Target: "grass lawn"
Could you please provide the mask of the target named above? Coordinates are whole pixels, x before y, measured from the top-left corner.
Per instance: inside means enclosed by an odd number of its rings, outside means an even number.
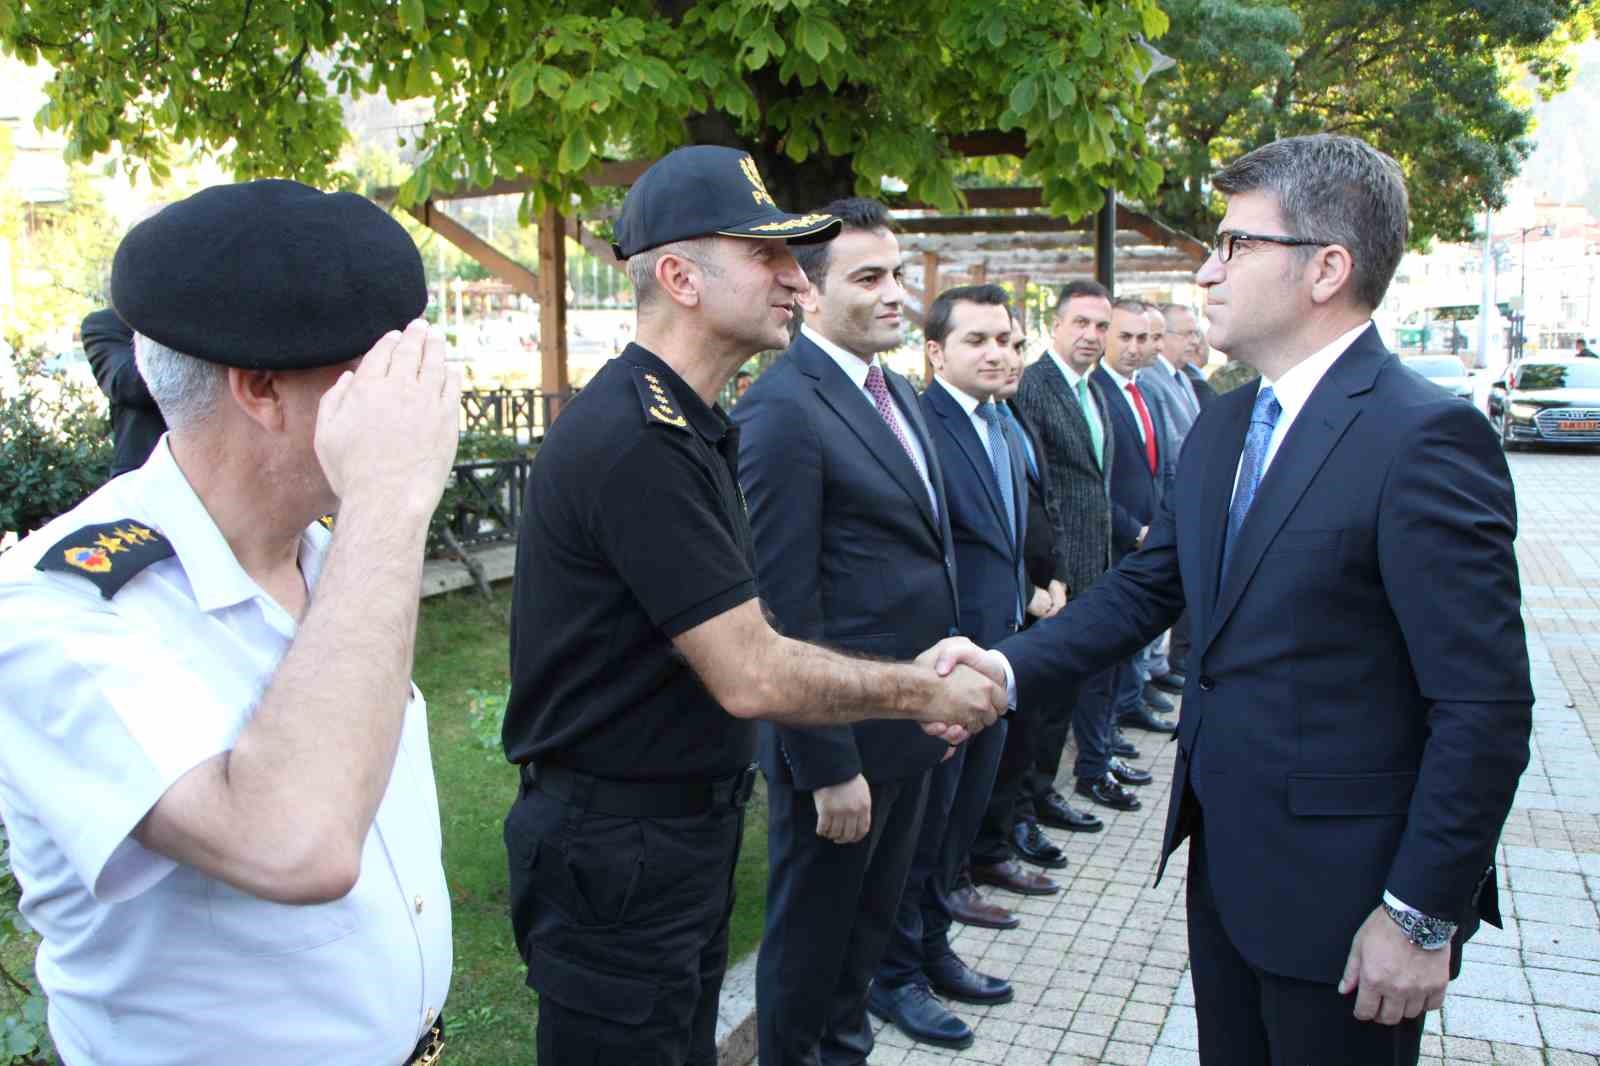
[[[507,870],[501,831],[503,817],[516,792],[516,775],[497,748],[486,749],[470,722],[473,691],[501,693],[508,681],[507,635],[501,621],[509,604],[509,583],[496,588],[496,603],[491,609],[476,592],[457,592],[423,602],[414,679],[429,701],[430,734],[444,830],[444,862],[452,894],[455,952],[454,978],[447,1009],[451,1064],[482,1066],[532,1062],[534,1054],[535,995],[525,984],[525,971],[512,939],[507,910]],[[766,819],[763,789],[749,809],[737,883],[739,900],[732,920],[730,959],[738,959],[754,948],[760,936],[766,877]]]
[[[454,932],[454,977],[446,1009],[450,1066],[501,1066],[534,1061],[535,995],[525,985],[525,970],[513,942],[507,912],[507,870],[500,826],[516,790],[516,775],[497,747],[486,748],[472,722],[474,694],[503,693],[508,679],[507,635],[503,622],[509,602],[508,582],[498,587],[492,608],[475,592],[459,592],[423,601],[414,679],[428,700],[432,751],[443,823],[444,861],[452,896]],[[763,787],[749,808],[737,882],[739,901],[732,920],[730,958],[736,960],[754,948],[760,936],[766,877],[766,820]],[[0,951],[0,964],[15,975],[31,973],[34,941],[18,937]],[[0,1018],[10,1007],[0,994]]]

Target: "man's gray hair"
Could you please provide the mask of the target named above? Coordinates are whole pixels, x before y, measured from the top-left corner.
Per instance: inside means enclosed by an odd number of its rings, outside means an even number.
[[[137,368],[169,428],[179,430],[190,428],[212,416],[226,388],[228,368],[178,352],[137,332],[133,338]]]
[[[655,276],[656,266],[665,255],[676,255],[696,263],[710,276],[716,277],[722,272],[710,260],[712,238],[706,237],[671,242],[633,255],[626,262],[627,273],[634,289],[637,309],[641,310],[656,300],[661,292]]]
[[[1401,169],[1394,159],[1355,137],[1317,134],[1287,138],[1259,147],[1231,164],[1213,178],[1213,187],[1228,196],[1261,190],[1274,196],[1289,235],[1340,244],[1352,254],[1354,297],[1369,310],[1379,306],[1403,255],[1407,241],[1409,201]]]

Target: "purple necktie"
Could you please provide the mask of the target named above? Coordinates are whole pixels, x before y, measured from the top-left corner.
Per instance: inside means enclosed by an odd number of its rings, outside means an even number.
[[[909,442],[896,415],[893,401],[889,393],[886,380],[879,365],[874,363],[869,366],[865,383],[865,388],[872,398],[877,411],[902,447],[929,491],[930,501],[937,515],[937,506],[926,471]]]

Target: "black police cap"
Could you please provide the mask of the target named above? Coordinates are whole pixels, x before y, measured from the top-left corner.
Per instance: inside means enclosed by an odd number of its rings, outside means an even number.
[[[171,349],[211,362],[248,369],[299,370],[333,365],[365,354],[380,337],[418,317],[428,303],[421,256],[405,228],[372,201],[351,193],[325,193],[297,182],[275,179],[212,187],[168,206],[131,229],[114,254],[111,283],[112,302],[119,316],[134,330]]]
[[[842,226],[842,220],[827,213],[793,214],[780,210],[768,192],[751,156],[744,151],[720,146],[698,145],[677,149],[653,164],[632,186],[626,195],[615,231],[614,251],[619,261],[673,241],[716,235],[749,238],[780,238],[794,244],[815,243],[834,238]]]

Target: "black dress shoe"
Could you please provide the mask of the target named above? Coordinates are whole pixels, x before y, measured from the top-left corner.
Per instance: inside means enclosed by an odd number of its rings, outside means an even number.
[[[918,984],[909,984],[889,989],[874,981],[869,991],[867,1006],[871,1013],[895,1025],[901,1032],[914,1041],[955,1049],[964,1049],[972,1045],[974,1038],[971,1028],[936,999],[928,987]]]
[[[1044,826],[1078,832],[1097,832],[1103,829],[1104,823],[1100,818],[1087,811],[1081,811],[1069,805],[1061,795],[1053,790],[1035,801],[1036,820]]]
[[[1060,891],[1060,884],[1051,879],[1029,870],[1012,859],[999,864],[983,865],[974,864],[971,868],[972,879],[977,884],[990,885],[1023,895],[1036,896],[1049,895]]]
[[[993,1005],[1011,1002],[1014,997],[1013,989],[1007,980],[978,973],[951,952],[924,966],[933,991],[942,998],[975,1005]]]
[[[1186,683],[1186,677],[1182,672],[1173,671],[1159,676],[1152,676],[1151,683],[1164,691],[1174,694],[1181,694]]]
[[[1141,808],[1141,801],[1130,791],[1118,783],[1109,771],[1101,779],[1079,778],[1075,787],[1076,794],[1090,799],[1094,802],[1112,809],[1127,811],[1135,811]]]
[[[1141,757],[1139,749],[1122,733],[1120,729],[1114,728],[1110,750],[1112,755],[1125,759],[1137,759]]]
[[[977,927],[1001,930],[1018,928],[1021,919],[1005,908],[982,898],[968,875],[963,875],[952,890],[944,899],[945,906],[954,921]]]
[[[1152,684],[1147,684],[1142,691],[1142,697],[1146,706],[1152,710],[1161,713],[1169,713],[1177,709],[1177,705],[1172,698],[1161,691]]]
[[[1125,785],[1142,786],[1152,782],[1153,776],[1147,771],[1129,765],[1114,757],[1109,763],[1111,772],[1119,782]]]
[[[1069,864],[1064,852],[1042,832],[1037,821],[1024,819],[1014,824],[1012,834],[1013,849],[1020,860],[1048,869],[1063,869]]]
[[[1137,711],[1121,713],[1117,724],[1125,728],[1135,728],[1157,733],[1168,734],[1176,732],[1177,728],[1175,723],[1157,716],[1147,707],[1140,707]]]

